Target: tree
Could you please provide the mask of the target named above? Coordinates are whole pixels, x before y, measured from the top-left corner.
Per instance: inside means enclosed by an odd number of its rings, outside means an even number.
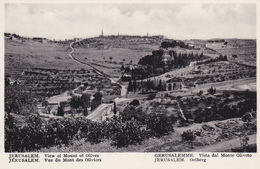
[[[153,100],[156,96],[156,94],[154,93],[150,93],[148,96],[148,100]]]
[[[64,116],[64,111],[62,106],[60,106],[58,107],[57,116]]]
[[[121,71],[125,70],[125,68],[123,64],[122,63],[121,70]]]
[[[109,57],[110,61],[111,63],[113,59],[113,57]]]
[[[117,111],[116,108],[116,102],[114,102],[114,108],[113,111],[115,115]]]
[[[134,99],[129,105],[137,106],[140,105],[139,101],[136,99]]]
[[[211,87],[211,88],[208,89],[208,93],[212,95],[214,95],[216,92],[216,88]]]
[[[8,87],[10,85],[10,81],[9,78],[5,77],[5,87]]]
[[[160,78],[159,84],[157,88],[159,91],[163,91],[163,87],[161,79]]]
[[[83,93],[81,97],[82,102],[83,106],[82,106],[84,110],[84,113],[83,113],[86,117],[88,114],[88,108],[90,103],[90,99],[91,95],[86,93]]]
[[[224,61],[227,61],[228,60],[226,54],[223,58]]]
[[[133,91],[136,92],[136,88],[137,82],[136,84],[136,79],[134,77],[133,87]]]
[[[135,106],[130,105],[130,106],[125,107],[123,111],[120,114],[121,117],[123,121],[128,121],[134,119],[138,121],[143,123],[145,121],[146,115],[140,107],[138,108]]]
[[[73,96],[70,101],[70,103],[69,103],[72,108],[76,108],[77,109],[81,104],[81,98],[78,96]]]
[[[203,90],[201,90],[198,92],[198,96],[201,96],[203,94]]]
[[[88,86],[88,82],[85,82],[84,85],[84,87],[87,87]]]
[[[128,87],[128,91],[133,91],[133,85],[131,79],[129,81]]]
[[[97,106],[101,104],[102,98],[102,94],[99,92],[98,92],[93,95],[94,99],[92,100],[91,109],[94,110]]]
[[[169,133],[170,132],[174,131],[173,127],[173,123],[176,121],[170,117],[168,117],[164,114],[159,114],[151,113],[146,120],[147,128],[151,130],[154,134],[155,136],[160,137],[164,135]]]
[[[185,131],[184,131],[181,136],[183,141],[191,141],[195,140],[196,136],[193,131],[189,130]]]
[[[200,59],[204,56],[203,51],[200,55]]]
[[[128,121],[123,123],[119,122],[119,125],[117,121],[117,125],[113,127],[115,130],[116,131],[111,134],[112,145],[114,145],[118,147],[128,147],[129,145],[138,144],[142,142],[145,139],[144,130],[142,130],[140,124],[137,123],[139,122],[133,121]]]
[[[42,102],[42,106],[47,107],[49,104],[47,100],[45,100]]]

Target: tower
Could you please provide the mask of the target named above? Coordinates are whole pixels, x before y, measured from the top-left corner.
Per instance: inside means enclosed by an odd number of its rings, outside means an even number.
[[[103,34],[103,28],[102,28],[100,37],[101,37],[105,36]]]

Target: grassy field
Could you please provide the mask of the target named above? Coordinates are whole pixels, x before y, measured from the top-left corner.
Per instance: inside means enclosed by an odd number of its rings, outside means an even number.
[[[123,59],[125,59],[125,63],[129,63],[132,59],[133,63],[138,63],[139,59],[144,56],[146,55],[150,55],[152,53],[150,52],[142,52],[130,49],[124,48],[112,48],[100,50],[101,49],[89,48],[76,48],[75,55],[74,53],[75,57],[76,57],[81,60],[92,61],[102,61],[102,62],[106,61],[110,61],[118,63],[123,62]],[[113,57],[112,61],[108,58]]]
[[[153,50],[157,50],[159,49],[159,45],[151,44],[140,44],[131,42],[124,43],[120,43],[120,41],[114,40],[102,40],[102,41],[98,43],[101,43],[101,48],[100,45],[95,45],[95,43],[87,45],[78,45],[80,44],[75,45],[75,51],[73,54],[74,57],[86,63],[90,63],[92,64],[101,71],[105,72],[110,75],[114,77],[120,77],[120,69],[123,63],[124,64],[137,64],[140,58],[141,58],[146,55],[151,55]]]
[[[26,40],[23,42],[19,40],[6,40],[5,43],[5,67],[6,73],[10,73],[17,70],[35,67],[39,68],[60,69],[64,70],[69,69],[79,69],[83,68],[88,69],[88,67],[81,64],[77,64],[66,55],[72,50],[65,45],[60,45],[56,43],[47,42],[45,43],[35,42],[31,40]]]
[[[224,55],[227,55],[230,60],[233,60],[242,63],[256,66],[256,40],[237,39],[228,39],[224,41],[228,42],[226,47],[223,47],[223,43],[211,43],[209,44],[209,48],[211,48]],[[237,55],[237,58],[232,59],[232,55]]]

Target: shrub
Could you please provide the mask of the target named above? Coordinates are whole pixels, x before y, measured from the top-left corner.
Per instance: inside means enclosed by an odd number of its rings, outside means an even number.
[[[134,106],[128,106],[123,110],[124,111],[120,113],[122,114],[120,114],[123,121],[127,121],[133,119],[133,118],[137,120],[137,121],[144,122],[146,115],[142,110],[141,108],[137,108]]]
[[[212,95],[214,95],[216,92],[216,88],[211,87],[211,88],[208,89],[208,93]]]
[[[142,130],[140,129],[140,125],[135,121],[127,121],[129,122],[120,123],[118,124],[116,129],[113,133],[111,137],[112,143],[112,145],[114,145],[118,147],[126,147],[130,145],[141,143],[144,139],[145,137],[144,130]]]
[[[153,100],[156,96],[156,94],[154,93],[152,93],[148,95],[148,100]]]
[[[87,141],[88,141],[92,144],[96,144],[102,142],[102,141],[105,137],[104,133],[107,133],[102,131],[107,129],[105,128],[104,128],[102,124],[97,122],[93,122],[91,123],[90,123],[88,127],[89,127],[89,129],[87,135]]]
[[[129,104],[135,106],[136,106],[140,105],[139,101],[136,99],[135,99]]]
[[[184,131],[181,136],[183,141],[191,141],[195,140],[196,136],[194,132],[190,130],[186,130],[188,131]]]
[[[149,129],[155,134],[153,135],[159,137],[169,133],[170,132],[174,131],[173,127],[174,119],[172,117],[168,117],[164,114],[156,114],[152,113],[154,114],[150,114],[146,120],[147,129]]]

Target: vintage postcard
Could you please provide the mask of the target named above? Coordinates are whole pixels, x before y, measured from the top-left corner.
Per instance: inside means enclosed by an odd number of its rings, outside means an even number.
[[[2,32],[1,37],[1,113],[1,158],[4,168],[21,168],[52,167],[69,168],[74,167],[83,168],[144,168],[148,167],[183,168],[195,167],[206,168],[212,167],[229,168],[258,168],[259,153],[257,139],[257,62],[257,42],[259,33],[258,20],[259,1],[201,1],[76,1],[1,1]]]

